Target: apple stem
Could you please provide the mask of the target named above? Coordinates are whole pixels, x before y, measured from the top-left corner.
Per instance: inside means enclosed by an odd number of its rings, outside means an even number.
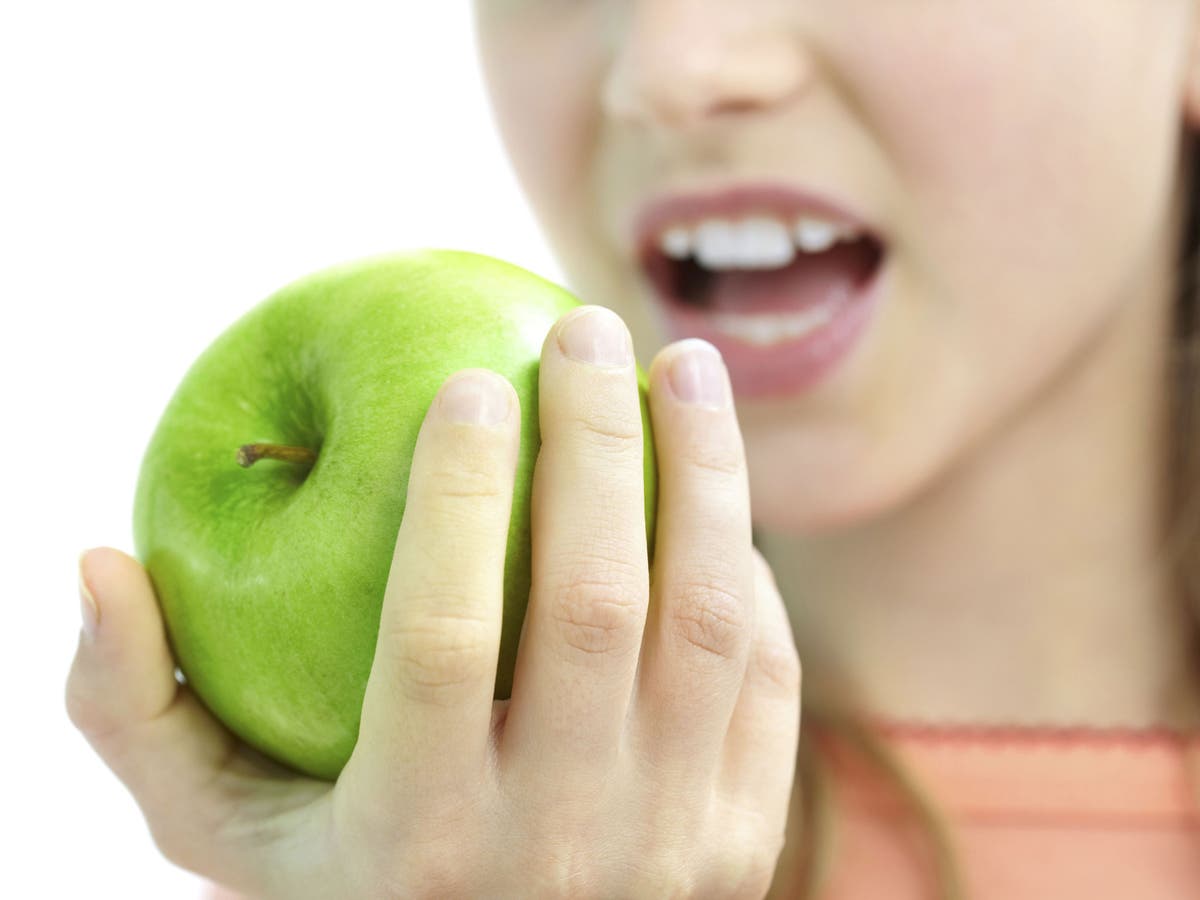
[[[271,459],[310,466],[316,463],[318,453],[308,448],[265,443],[244,444],[238,449],[236,457],[239,465],[248,468],[261,459]]]

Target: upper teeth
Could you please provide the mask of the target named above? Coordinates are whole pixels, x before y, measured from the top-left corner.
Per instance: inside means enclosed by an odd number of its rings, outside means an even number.
[[[736,221],[715,218],[703,220],[693,226],[677,225],[668,228],[660,234],[659,246],[662,253],[672,259],[683,260],[693,255],[701,266],[708,269],[774,269],[786,267],[792,263],[797,252],[822,253],[838,242],[858,240],[862,235],[855,229],[808,217],[800,217],[790,225],[776,218],[760,216]]]

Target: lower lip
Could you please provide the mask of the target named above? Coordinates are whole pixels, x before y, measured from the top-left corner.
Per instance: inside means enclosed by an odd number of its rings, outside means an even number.
[[[868,279],[843,298],[837,301],[831,320],[804,336],[767,345],[756,345],[717,329],[705,311],[676,300],[665,300],[659,295],[668,327],[675,339],[697,337],[709,341],[720,351],[729,372],[734,394],[745,399],[791,396],[811,390],[828,378],[861,342],[884,293],[884,274],[888,261],[885,255]]]

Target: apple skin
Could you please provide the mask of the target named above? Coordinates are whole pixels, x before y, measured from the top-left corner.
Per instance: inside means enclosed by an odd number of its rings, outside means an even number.
[[[537,383],[541,346],[555,320],[580,303],[567,291],[519,267],[479,254],[449,250],[423,250],[366,258],[307,276],[270,296],[226,330],[193,364],[175,391],[145,451],[134,501],[134,548],[155,586],[175,658],[191,689],[226,726],[254,748],[302,773],[334,780],[353,751],[378,633],[382,601],[404,508],[412,453],[423,418],[444,379],[462,368],[485,367],[508,377],[521,401],[521,433],[504,578],[504,609],[495,698],[508,698],[530,584],[530,505],[533,468],[540,444]],[[234,459],[239,446],[256,442],[305,446],[320,451],[312,468],[268,458],[244,469]],[[652,555],[657,481],[644,371],[637,367],[645,441],[647,548]]]

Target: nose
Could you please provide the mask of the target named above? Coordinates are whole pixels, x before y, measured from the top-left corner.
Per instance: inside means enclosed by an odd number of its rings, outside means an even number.
[[[793,30],[745,10],[759,0],[641,0],[628,5],[628,19],[616,35],[619,44],[603,86],[603,103],[607,113],[615,119],[645,125],[685,127],[722,115],[768,110],[797,98],[809,80],[811,68],[800,39]]]

